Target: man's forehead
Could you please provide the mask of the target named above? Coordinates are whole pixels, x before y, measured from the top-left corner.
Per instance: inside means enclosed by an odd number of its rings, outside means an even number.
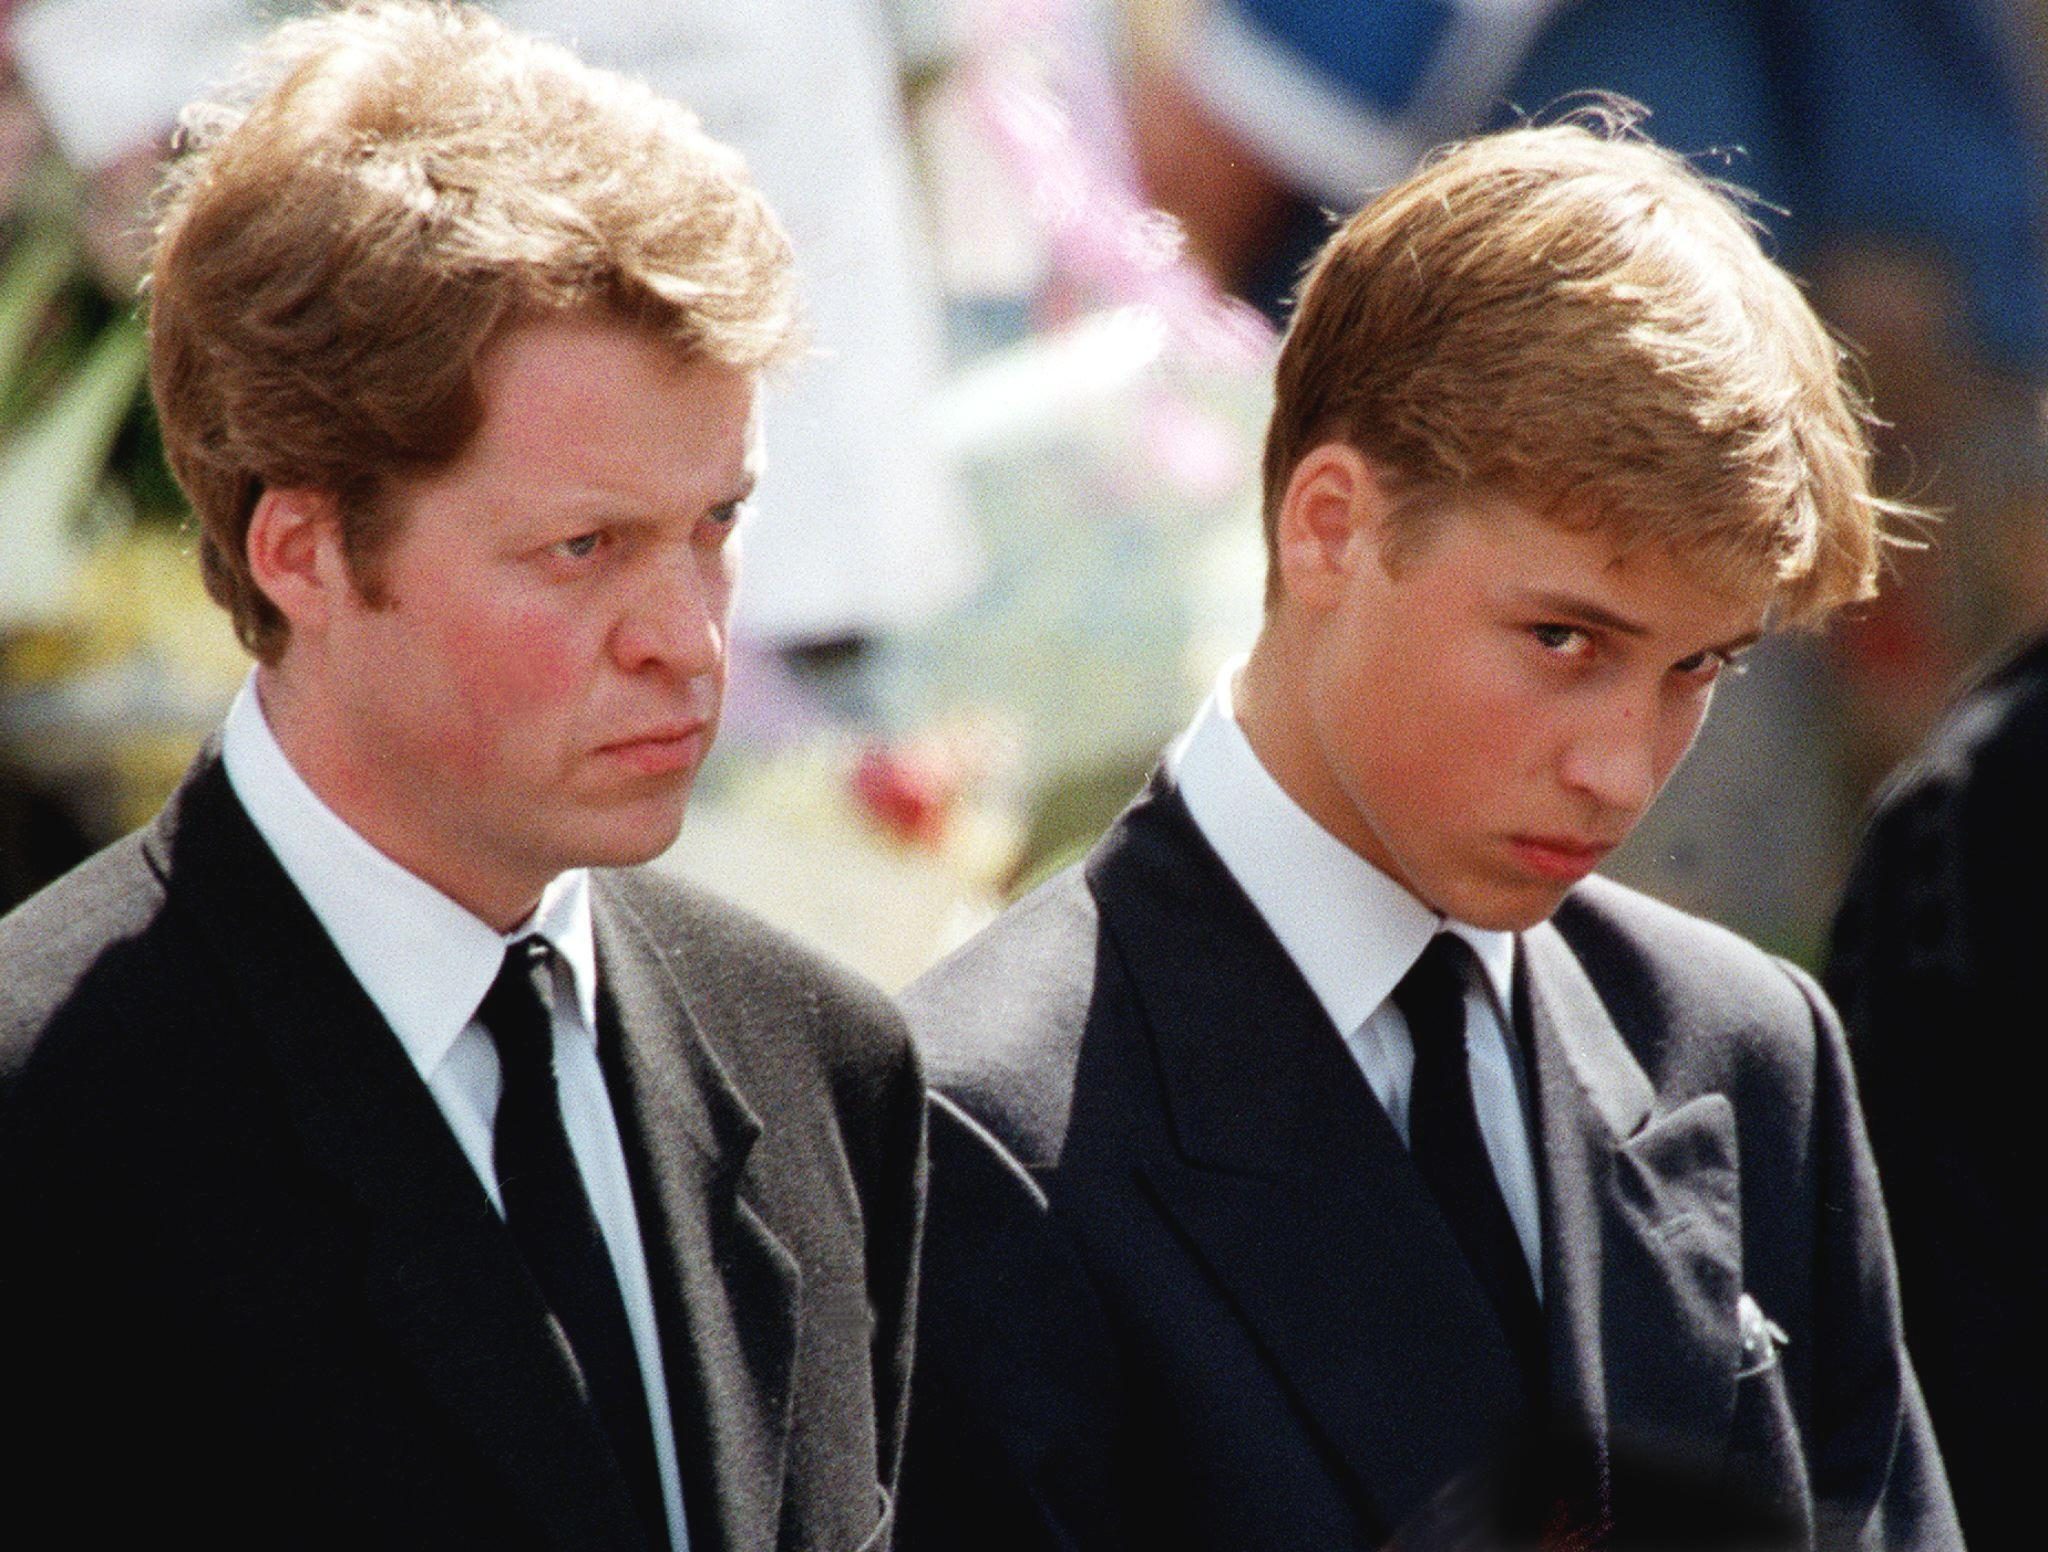
[[[729,409],[743,397],[749,439],[758,416],[756,375],[691,352],[660,334],[598,314],[570,313],[523,322],[508,329],[479,359],[476,378],[485,428],[535,436],[554,433],[563,421],[579,416],[630,430],[632,420],[655,422],[711,405]]]
[[[477,364],[477,422],[456,456],[444,464],[392,478],[387,487],[403,504],[490,501],[501,506],[507,522],[583,515],[595,519],[686,511],[747,498],[762,469],[762,444],[756,375],[693,356],[650,332],[584,314],[524,322],[506,332]]]
[[[1505,497],[1490,497],[1453,505],[1434,520],[1440,524],[1468,523],[1488,538],[1493,554],[1490,587],[1518,602],[1571,614],[1583,622],[1633,636],[1679,626],[1716,637],[1712,645],[1745,645],[1761,633],[1778,591],[1762,564],[1725,555],[1712,548],[1675,543],[1627,522],[1543,509]]]
[[[642,371],[682,378],[699,369],[718,369],[716,362],[652,328],[601,309],[568,309],[517,315],[496,330],[475,357],[475,380],[484,393],[510,380],[520,380],[564,394],[602,393],[628,358]]]

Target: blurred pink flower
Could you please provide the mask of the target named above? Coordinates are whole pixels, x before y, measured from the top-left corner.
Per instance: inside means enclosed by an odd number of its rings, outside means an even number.
[[[1271,357],[1273,331],[1253,309],[1222,294],[1183,253],[1182,234],[1172,218],[1147,204],[1141,192],[1123,109],[1100,48],[1071,0],[994,0],[982,11],[964,71],[967,93],[986,132],[1028,193],[1062,287],[1094,306],[1144,306],[1158,310],[1173,345],[1204,364],[1261,368]]]

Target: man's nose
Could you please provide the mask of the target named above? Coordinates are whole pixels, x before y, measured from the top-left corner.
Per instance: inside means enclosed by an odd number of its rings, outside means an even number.
[[[1603,811],[1627,815],[1631,820],[1642,813],[1655,798],[1661,779],[1659,754],[1661,738],[1657,712],[1632,700],[1608,705],[1576,730],[1564,752],[1562,777],[1567,787],[1594,799]]]
[[[627,604],[614,632],[614,649],[621,666],[633,672],[657,666],[687,678],[716,670],[726,654],[730,582],[721,559],[708,564],[694,549],[677,555],[664,556],[651,565]]]

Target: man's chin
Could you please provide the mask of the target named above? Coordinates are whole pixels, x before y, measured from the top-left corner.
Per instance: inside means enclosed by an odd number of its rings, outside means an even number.
[[[1548,881],[1536,882],[1517,880],[1512,882],[1476,884],[1443,890],[1443,898],[1430,902],[1434,909],[1455,920],[1486,930],[1513,933],[1525,931],[1546,922],[1561,904],[1569,886]]]
[[[642,865],[663,855],[674,845],[681,831],[684,815],[683,794],[677,794],[670,803],[636,805],[634,811],[614,813],[601,825],[593,825],[577,838],[581,859],[572,865],[594,867],[625,867]]]

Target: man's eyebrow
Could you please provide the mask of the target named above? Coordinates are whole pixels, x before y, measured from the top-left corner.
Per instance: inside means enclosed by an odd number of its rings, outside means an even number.
[[[1649,627],[1593,601],[1567,593],[1537,590],[1526,595],[1526,604],[1538,610],[1555,614],[1568,621],[1589,625],[1621,635],[1637,638],[1650,635]],[[1725,657],[1732,657],[1757,643],[1765,633],[1760,629],[1753,629],[1701,650],[1714,652]]]
[[[1649,626],[1617,613],[1594,601],[1571,594],[1544,590],[1534,590],[1522,595],[1526,605],[1539,611],[1555,614],[1566,619],[1630,637],[1641,637],[1650,634]]]

